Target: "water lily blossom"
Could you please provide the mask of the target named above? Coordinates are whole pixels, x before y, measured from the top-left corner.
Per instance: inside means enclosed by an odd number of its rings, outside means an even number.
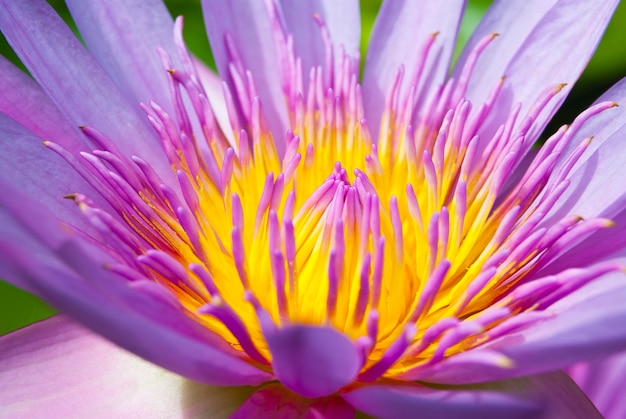
[[[0,277],[48,301],[64,314],[0,338],[0,414],[11,417],[301,417],[353,418],[358,411],[378,418],[423,417],[595,417],[597,410],[563,368],[626,350],[626,276],[624,269],[626,242],[625,110],[626,82],[620,82],[570,124],[555,131],[538,150],[534,145],[593,54],[618,0],[494,2],[451,69],[451,61],[465,1],[386,1],[379,12],[360,79],[359,1],[202,0],[203,13],[220,78],[189,54],[182,39],[182,17],[173,21],[159,0],[67,1],[84,46],[44,0],[1,0],[0,29],[33,77],[0,58],[0,187]]]

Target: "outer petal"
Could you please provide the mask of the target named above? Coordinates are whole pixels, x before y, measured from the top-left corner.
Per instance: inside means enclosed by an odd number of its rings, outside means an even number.
[[[363,78],[363,96],[368,125],[372,131],[373,138],[377,138],[379,122],[384,109],[386,97],[400,66],[404,66],[404,78],[400,99],[405,98],[412,83],[410,81],[420,64],[420,47],[432,34],[438,34],[422,74],[418,100],[423,100],[440,84],[444,82],[448,71],[465,2],[464,0],[449,0],[434,2],[403,0],[388,0],[383,3],[373,30],[368,50]]]
[[[321,418],[344,419],[353,419],[355,413],[353,407],[337,396],[319,399],[305,399],[277,384],[266,386],[257,391],[232,415],[230,419],[263,419],[271,417],[277,419],[314,419]]]
[[[335,51],[335,59],[339,52],[339,48],[343,48],[346,54],[353,57],[359,57],[360,39],[360,17],[359,2],[354,0],[319,0],[304,2],[296,2],[288,0],[279,0],[288,32],[293,35],[297,55],[302,59],[302,66],[305,78],[311,68],[324,64],[325,50],[321,35],[319,26],[315,21],[314,16],[318,15],[324,22],[328,29],[333,44],[338,47]]]
[[[7,238],[13,242],[18,243],[31,254],[35,258],[39,260],[51,258],[48,250],[40,243],[29,235],[21,226],[17,225],[11,215],[7,213],[4,209],[0,207],[0,237]],[[4,263],[3,259],[0,255],[0,279],[31,293],[38,295],[37,291],[27,278],[24,277],[20,269],[16,269],[14,265]]]
[[[173,36],[173,21],[163,2],[158,0],[107,1],[88,2],[77,0],[68,0],[67,4],[85,42],[91,53],[126,96],[130,103],[147,103],[152,100],[169,110],[170,97],[166,74],[156,49],[163,48],[173,59],[177,59]]]
[[[494,383],[479,387],[436,389],[415,385],[394,386],[390,385],[377,385],[358,388],[343,395],[346,400],[358,409],[380,418],[403,418],[418,413],[420,418],[498,418],[502,417],[513,418],[533,418],[540,417],[542,403],[546,408],[546,416],[552,418],[574,417],[599,418],[599,413],[575,384],[563,372],[559,372],[516,380]]]
[[[158,139],[148,128],[144,118],[139,116],[139,107],[131,106],[102,68],[97,64],[54,11],[45,1],[35,0],[15,1],[1,0],[0,28],[8,41],[34,77],[71,123],[76,126],[87,125],[97,128],[110,136],[127,155],[138,154],[151,163],[162,177],[171,176],[171,170],[158,144]]]
[[[623,397],[624,389],[626,385],[626,353],[620,353],[609,358],[590,363],[580,363],[568,369],[568,373],[594,403],[596,407],[600,410],[605,418],[610,419],[620,419],[626,417],[626,398]]]
[[[360,367],[359,356],[357,349],[345,336],[331,328],[326,328],[306,326],[290,326],[268,333],[264,333],[267,342],[272,355],[272,364],[274,373],[284,386],[305,397],[323,397],[334,393],[354,380]]]
[[[278,69],[278,60],[274,44],[269,17],[264,2],[256,0],[244,0],[235,2],[218,0],[203,0],[202,5],[207,31],[215,61],[221,78],[227,81],[232,92],[236,91],[230,75],[229,66],[233,61],[232,51],[228,51],[226,44],[226,36],[230,37],[237,49],[237,54],[245,71],[251,71],[255,84],[256,90],[263,104],[263,111],[269,128],[272,133],[279,151],[285,148],[281,142],[287,128],[287,116],[285,104],[285,98],[281,88],[280,75]]]
[[[254,389],[247,387],[211,387],[191,382],[178,375],[162,369],[120,349],[98,336],[91,333],[62,316],[55,317],[0,338],[2,353],[0,360],[0,416],[29,418],[64,417],[198,417],[225,418],[243,402]]]
[[[553,100],[539,117],[530,134],[530,138],[535,138],[543,129],[583,70],[596,48],[617,4],[617,0],[594,0],[590,1],[560,0],[534,0],[523,2],[513,2],[497,0],[492,5],[478,26],[460,58],[453,77],[457,78],[472,48],[486,35],[497,32],[501,35],[489,45],[480,58],[470,80],[466,97],[474,103],[482,103],[500,77],[506,76],[505,84],[499,98],[494,106],[499,111],[481,133],[483,141],[489,140],[496,127],[503,123],[512,107],[519,103],[523,103],[522,116],[541,93],[550,86],[559,83],[568,83],[557,100]]]
[[[53,215],[70,224],[87,228],[76,206],[62,198],[67,194],[77,192],[88,194],[101,206],[109,208],[100,198],[98,193],[90,186],[66,163],[52,151],[44,146],[41,139],[25,128],[0,112],[0,144],[2,148],[0,155],[0,179],[12,185],[23,193],[31,197],[36,197],[37,205],[44,207]],[[5,199],[18,199],[18,196],[5,196]],[[5,190],[4,194],[10,193]]]
[[[78,129],[72,127],[65,119],[62,113],[39,86],[29,77],[5,58],[0,56],[0,99],[0,111],[26,127],[43,139],[51,140],[70,150],[79,150],[85,147],[84,141],[78,134]]]

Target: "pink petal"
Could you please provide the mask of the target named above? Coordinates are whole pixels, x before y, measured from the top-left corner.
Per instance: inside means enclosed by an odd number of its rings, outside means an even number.
[[[247,387],[214,387],[197,384],[147,362],[117,347],[100,337],[89,332],[63,316],[57,316],[0,338],[2,353],[0,360],[0,417],[44,418],[56,417],[198,417],[225,418],[241,404],[254,389]]]
[[[235,419],[263,419],[267,418],[282,419],[315,419],[319,418],[348,419],[354,418],[354,408],[337,395],[320,399],[306,399],[295,394],[278,384],[263,387],[255,392],[230,418]]]

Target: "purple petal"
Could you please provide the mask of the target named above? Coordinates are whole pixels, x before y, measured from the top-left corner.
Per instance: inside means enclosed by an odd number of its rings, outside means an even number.
[[[272,355],[272,365],[275,374],[282,384],[291,390],[305,397],[323,397],[334,393],[354,380],[360,367],[358,351],[352,343],[342,334],[331,328],[304,326],[289,326],[267,333],[265,337]]]
[[[285,149],[281,142],[287,128],[287,116],[284,95],[281,88],[278,60],[270,27],[270,22],[264,1],[248,0],[233,2],[225,2],[221,0],[203,0],[202,5],[207,31],[215,61],[221,78],[227,81],[232,92],[236,92],[229,73],[230,58],[226,48],[225,41],[227,35],[232,37],[244,70],[252,72],[257,93],[262,102],[265,119],[279,150]]]
[[[609,358],[589,363],[581,363],[573,366],[567,370],[568,373],[592,401],[605,418],[610,419],[620,419],[626,417],[626,400],[623,396],[626,385],[626,353],[620,353]]]
[[[184,416],[225,418],[243,402],[253,390],[249,387],[213,387],[194,383],[132,355],[82,328],[63,316],[57,316],[0,338],[2,353],[0,360],[0,416],[37,418],[54,417],[87,417],[100,416],[104,413],[111,417],[179,417]]]
[[[0,111],[21,124],[43,139],[54,141],[69,150],[76,151],[85,147],[84,141],[78,134],[78,129],[71,126],[65,119],[61,112],[34,81],[5,58],[0,56],[0,97]]]
[[[535,418],[540,414],[541,410],[537,404],[495,391],[460,390],[452,390],[434,389],[416,385],[394,385],[390,384],[365,386],[343,394],[344,399],[358,410],[381,419],[390,419],[410,417],[418,413],[420,418],[461,418],[465,419],[474,418]]]
[[[69,0],[67,4],[84,41],[95,59],[109,75],[131,103],[146,103],[150,100],[154,100],[172,114],[168,106],[171,102],[167,81],[166,72],[157,53],[157,48],[163,48],[173,59],[177,59],[173,36],[173,21],[163,2],[156,0],[109,1],[103,2],[88,2],[77,0]]]
[[[334,57],[336,61],[341,47],[350,56],[359,57],[360,39],[360,19],[359,2],[354,0],[343,1],[319,0],[304,2],[297,2],[281,0],[280,4],[288,32],[293,35],[297,54],[302,60],[303,73],[307,76],[310,69],[324,64],[325,52],[319,26],[315,21],[314,16],[318,14],[328,29],[332,41],[335,47]]]
[[[543,129],[580,75],[596,48],[618,2],[614,0],[575,1],[565,0],[535,0],[524,2],[499,1],[494,2],[476,29],[458,61],[453,77],[458,77],[464,63],[473,47],[487,35],[494,33],[501,34],[487,48],[481,56],[471,78],[466,96],[472,103],[483,103],[491,89],[502,76],[506,76],[505,85],[494,107],[501,111],[491,119],[481,138],[483,142],[489,140],[496,127],[503,123],[513,106],[522,102],[522,116],[526,112],[540,94],[546,89],[559,83],[567,83],[556,100],[552,100],[538,118],[528,137],[535,138]]]
[[[62,198],[68,194],[78,192],[90,195],[97,204],[105,208],[109,208],[91,186],[63,160],[42,144],[42,140],[24,127],[0,112],[0,134],[2,149],[0,156],[0,181],[12,185],[22,193],[36,199],[37,204],[65,222],[86,230],[86,225],[76,205]],[[5,189],[0,203],[4,200],[18,200],[20,196],[15,196]]]
[[[278,384],[272,384],[257,390],[229,419],[263,419],[271,417],[277,419],[308,419],[319,418],[350,419],[354,418],[354,408],[348,404],[341,398],[337,396],[318,399],[309,399],[303,398],[291,392]]]
[[[368,50],[363,78],[363,96],[368,125],[372,131],[373,139],[377,138],[380,119],[384,109],[387,94],[401,65],[404,65],[404,79],[401,92],[401,97],[405,96],[411,86],[409,82],[422,58],[418,52],[421,46],[433,34],[438,33],[421,78],[419,88],[419,98],[423,100],[440,84],[444,82],[448,71],[465,2],[464,0],[450,0],[434,2],[398,0],[384,2],[375,23]]]
[[[48,249],[38,241],[34,239],[20,226],[16,224],[14,219],[4,209],[0,207],[0,237],[4,237],[14,242],[18,243],[32,255],[39,260],[45,259],[44,262],[50,259],[55,259],[49,253]],[[33,294],[38,294],[36,290],[29,280],[22,275],[21,270],[16,268],[12,263],[8,264],[3,262],[3,258],[0,256],[0,279]],[[0,246],[2,245],[0,240]]]
[[[349,403],[368,414],[382,418],[404,418],[419,411],[419,418],[498,418],[502,417],[513,418],[538,418],[543,409],[547,417],[573,417],[600,418],[599,413],[586,397],[563,371],[520,379],[490,383],[479,386],[469,386],[457,388],[434,389],[416,385],[377,385],[358,388],[343,395]]]
[[[73,125],[78,126],[85,125],[95,127],[111,137],[126,155],[139,155],[151,163],[162,176],[171,176],[171,170],[158,144],[158,138],[149,129],[145,117],[139,114],[140,108],[134,104],[129,104],[114,83],[83,47],[71,31],[48,4],[42,0],[31,0],[19,1],[1,0],[0,28],[12,47],[36,80]]]

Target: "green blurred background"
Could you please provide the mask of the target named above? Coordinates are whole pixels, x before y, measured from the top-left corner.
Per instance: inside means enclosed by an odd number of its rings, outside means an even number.
[[[624,41],[626,33],[626,3],[621,3],[597,52],[561,110],[548,130],[553,131],[563,123],[571,121],[573,117],[587,106],[606,89],[626,74],[626,53],[624,53]],[[37,298],[5,283],[0,280],[0,335],[53,315],[55,311]],[[185,15],[185,38],[189,48],[206,62],[213,64],[201,14],[199,0],[165,0],[166,4],[173,16]],[[491,1],[487,0],[470,0],[461,31],[459,47],[465,42]],[[363,57],[375,17],[380,6],[380,0],[361,0],[361,5],[363,25],[362,38]],[[48,0],[62,17],[73,27],[70,16],[62,0]],[[18,64],[19,62],[4,39],[0,35],[0,53]]]

